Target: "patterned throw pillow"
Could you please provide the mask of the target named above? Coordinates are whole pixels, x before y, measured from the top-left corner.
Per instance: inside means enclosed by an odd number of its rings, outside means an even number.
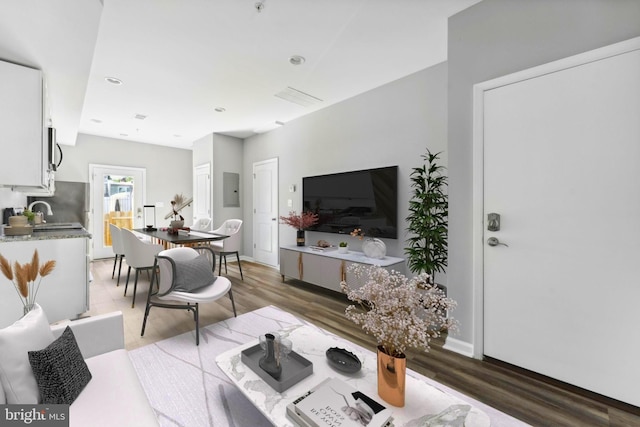
[[[80,393],[92,378],[91,374],[83,358],[71,329],[68,325],[62,335],[43,350],[28,352],[29,361],[36,379],[43,404],[71,404],[78,397]]]
[[[204,255],[200,255],[192,259],[180,261],[175,261],[176,271],[175,281],[176,281],[173,291],[191,292],[205,286],[212,284],[216,279],[216,277],[212,271],[212,265],[208,258]]]

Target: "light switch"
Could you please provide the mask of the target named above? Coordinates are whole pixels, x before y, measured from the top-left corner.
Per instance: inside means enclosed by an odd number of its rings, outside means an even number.
[[[293,204],[291,199],[288,199],[287,201],[287,205],[290,209],[291,208]]]
[[[161,202],[159,201],[155,203],[156,207],[160,208],[164,207],[164,202]]]

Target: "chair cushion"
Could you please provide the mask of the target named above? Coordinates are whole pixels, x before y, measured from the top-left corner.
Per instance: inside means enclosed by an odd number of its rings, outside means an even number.
[[[157,426],[158,422],[155,413],[151,407],[126,350],[119,349],[86,359],[86,363],[92,374],[93,378],[76,400],[69,408],[69,417],[72,426],[111,427],[115,426],[126,427]]]
[[[185,292],[175,291],[163,296],[159,296],[159,299],[167,301],[177,301],[197,303],[211,302],[227,294],[231,288],[231,282],[225,277],[218,276],[212,286],[206,286],[191,292]]]
[[[198,255],[197,257],[187,260],[174,260],[176,269],[175,274],[175,284],[172,291],[190,292],[211,284],[217,279],[213,272],[211,263],[205,255]]]
[[[54,337],[45,314],[40,305],[36,304],[34,308],[26,315],[10,326],[0,330],[0,378],[8,404],[37,404],[39,400],[39,392],[37,383],[28,359],[28,351],[40,350],[46,347],[54,341]]]
[[[42,403],[47,404],[72,404],[91,379],[92,376],[83,358],[71,328],[67,326],[61,336],[43,350],[28,352],[29,360],[41,395]]]

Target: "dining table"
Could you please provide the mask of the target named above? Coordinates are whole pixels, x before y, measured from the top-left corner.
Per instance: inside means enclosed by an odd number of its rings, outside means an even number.
[[[230,236],[207,231],[195,230],[184,230],[180,229],[177,233],[169,233],[167,229],[153,229],[143,228],[141,229],[133,229],[132,231],[151,237],[151,239],[159,242],[163,245],[165,249],[176,246],[193,246],[199,244],[205,244],[214,241],[222,240]]]

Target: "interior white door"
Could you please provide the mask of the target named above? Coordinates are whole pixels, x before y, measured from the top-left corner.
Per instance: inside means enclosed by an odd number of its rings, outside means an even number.
[[[92,238],[91,242],[93,259],[114,257],[111,245],[110,231],[107,224],[112,223],[119,227],[128,229],[143,228],[144,219],[145,182],[146,170],[141,168],[97,165],[91,164],[89,173],[91,178],[90,189],[90,201],[92,220]]]
[[[484,354],[489,356],[634,405],[640,405],[640,372],[638,368],[640,311],[638,307],[640,300],[640,122],[640,51],[634,50],[491,89],[484,92],[484,328]],[[500,231],[487,231],[489,213],[500,213]],[[498,246],[489,246],[488,238],[499,238]]]
[[[278,238],[278,159],[271,159],[266,161],[254,163],[253,168],[253,175],[254,179],[253,192],[254,216],[253,215],[254,244],[253,257],[256,261],[273,266],[277,266],[279,249]]]
[[[201,218],[209,218],[213,220],[211,213],[211,178],[210,163],[206,163],[195,168],[194,175],[195,188],[194,195],[194,221]]]

